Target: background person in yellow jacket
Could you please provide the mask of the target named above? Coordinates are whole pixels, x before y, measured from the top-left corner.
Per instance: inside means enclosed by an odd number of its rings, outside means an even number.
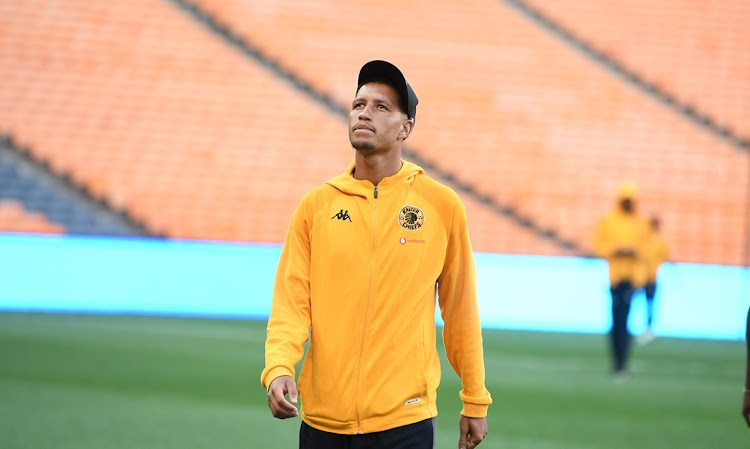
[[[660,222],[658,216],[652,215],[649,221],[650,225],[650,235],[644,249],[644,265],[646,272],[646,281],[644,289],[646,300],[646,305],[647,325],[646,330],[641,336],[639,341],[643,344],[648,343],[654,339],[652,328],[654,312],[654,300],[657,288],[657,278],[659,267],[667,260],[670,248],[668,243],[660,232]]]
[[[609,267],[609,277],[612,302],[612,326],[610,334],[613,359],[613,370],[616,380],[624,380],[627,375],[627,362],[631,337],[627,325],[632,296],[637,289],[643,287],[645,278],[643,255],[650,234],[647,220],[640,215],[637,209],[637,188],[632,182],[626,182],[619,187],[616,207],[599,221],[596,231],[594,248],[597,256],[607,259]]]
[[[464,207],[454,191],[428,177],[420,167],[401,159],[402,143],[413,131],[418,99],[398,68],[385,61],[371,61],[361,68],[356,92],[349,116],[349,139],[355,151],[354,162],[340,175],[307,193],[295,210],[278,264],[266,342],[266,364],[260,380],[268,390],[268,402],[273,416],[283,419],[301,415],[300,448],[433,448],[435,443],[436,392],[441,374],[436,345],[435,306],[437,294],[444,323],[443,336],[447,358],[462,381],[459,448],[474,448],[487,434],[486,412],[492,399],[484,384],[483,348],[476,296],[475,270]],[[296,385],[294,366],[303,356],[303,346],[309,337],[310,345]],[[300,412],[296,407],[299,386]]]

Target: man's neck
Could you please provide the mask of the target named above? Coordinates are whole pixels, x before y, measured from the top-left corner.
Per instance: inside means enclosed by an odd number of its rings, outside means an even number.
[[[400,170],[402,165],[400,152],[377,153],[358,150],[355,156],[355,169],[353,175],[354,178],[360,180],[368,180],[374,185],[378,185],[382,179],[396,174]]]

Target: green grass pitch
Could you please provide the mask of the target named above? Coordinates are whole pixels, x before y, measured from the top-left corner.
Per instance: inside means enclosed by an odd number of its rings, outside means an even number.
[[[268,412],[265,393],[258,380],[263,361],[265,322],[257,321],[159,317],[0,313],[0,449],[222,448],[296,448],[299,420],[276,421]],[[484,332],[487,385],[494,398],[488,418],[490,432],[483,448],[544,449],[668,449],[749,448],[750,434],[739,413],[744,372],[744,342],[656,338],[649,346],[633,346],[632,378],[619,385],[609,377],[606,336],[597,335],[488,330]],[[458,380],[443,356],[443,380],[439,391],[438,448],[457,448]]]

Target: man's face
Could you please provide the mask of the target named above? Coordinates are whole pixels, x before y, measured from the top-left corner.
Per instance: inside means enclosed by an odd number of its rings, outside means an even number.
[[[396,91],[388,85],[379,83],[369,83],[362,86],[357,93],[349,117],[349,136],[351,144],[355,149],[368,151],[383,150],[388,150],[395,147],[408,136],[411,131],[413,124],[399,107],[399,97]]]
[[[620,200],[620,206],[623,211],[627,213],[632,213],[634,210],[634,205],[635,207],[634,201],[630,198],[624,198]]]

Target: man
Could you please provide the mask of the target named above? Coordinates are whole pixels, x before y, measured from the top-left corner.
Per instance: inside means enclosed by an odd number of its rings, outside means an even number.
[[[260,380],[268,390],[268,402],[273,416],[282,419],[298,416],[294,365],[303,356],[303,346],[309,337],[310,345],[299,376],[299,398],[305,403],[301,410],[300,448],[433,448],[435,439],[436,393],[440,378],[434,319],[436,293],[445,324],[443,335],[448,359],[462,381],[459,448],[474,448],[487,434],[486,412],[492,398],[484,385],[483,351],[476,296],[475,269],[464,208],[455,192],[426,176],[421,168],[401,159],[402,144],[414,129],[417,97],[399,69],[386,61],[371,61],[361,68],[349,118],[349,139],[355,151],[355,160],[343,174],[312,190],[303,198],[293,216],[278,265],[266,344],[266,365]]]
[[[654,301],[657,284],[657,276],[659,268],[662,263],[666,261],[669,253],[669,246],[667,242],[660,233],[660,223],[658,217],[652,216],[650,220],[650,236],[644,250],[644,268],[646,271],[646,283],[644,288],[646,300],[647,326],[646,331],[641,335],[640,340],[641,344],[646,344],[654,339],[652,328],[653,322],[653,317]]]
[[[749,428],[750,426],[750,308],[748,311],[746,326],[746,347],[747,351],[746,358],[746,374],[742,408],[742,414]]]
[[[612,299],[612,328],[610,334],[614,365],[613,372],[616,381],[624,381],[627,377],[627,362],[630,340],[627,324],[633,292],[644,285],[643,252],[649,237],[648,223],[637,211],[637,198],[635,185],[629,182],[621,185],[618,194],[618,202],[616,208],[601,219],[597,227],[594,247],[597,256],[607,260],[609,267],[610,290]]]

